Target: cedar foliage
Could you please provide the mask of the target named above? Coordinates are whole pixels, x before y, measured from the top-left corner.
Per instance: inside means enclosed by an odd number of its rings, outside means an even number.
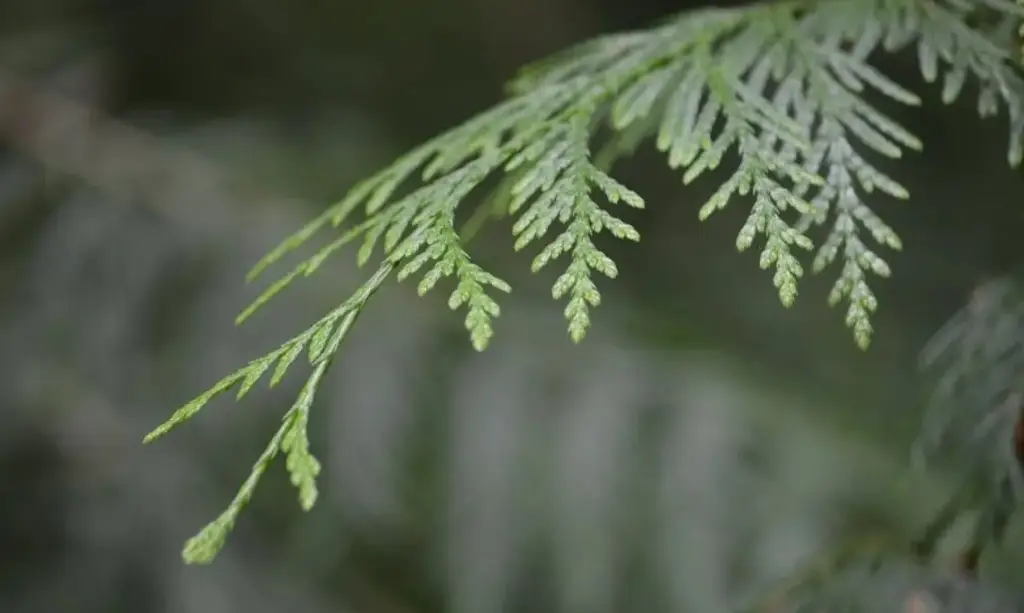
[[[739,252],[758,245],[760,267],[773,270],[773,282],[783,306],[793,305],[808,256],[814,273],[839,264],[828,302],[843,305],[856,344],[866,349],[872,336],[871,315],[878,308],[871,278],[890,276],[881,249],[900,250],[900,238],[865,201],[874,193],[905,200],[908,191],[867,157],[898,158],[923,143],[865,98],[872,91],[897,104],[920,105],[923,100],[871,64],[877,53],[913,49],[925,81],[941,83],[941,102],[953,103],[971,82],[981,117],[1003,114],[1009,121],[1007,160],[1014,167],[1024,158],[1024,85],[1019,58],[1023,8],[1009,0],[825,0],[815,2],[779,1],[736,9],[711,9],[683,14],[651,29],[601,37],[521,71],[504,102],[412,150],[366,180],[266,255],[251,271],[250,280],[321,232],[335,231],[335,238],[272,285],[237,317],[240,324],[295,279],[312,275],[340,247],[359,241],[358,265],[377,259],[376,270],[356,292],[297,336],[224,378],[176,412],[145,439],[151,442],[195,415],[209,400],[233,388],[240,399],[268,373],[272,387],[302,355],[312,370],[299,395],[228,508],[187,543],[182,554],[188,563],[212,562],[271,461],[282,453],[303,510],[315,505],[320,464],[310,453],[307,430],[316,391],[357,317],[386,280],[417,277],[420,295],[451,278],[450,308],[463,311],[471,344],[484,351],[501,310],[495,296],[511,291],[510,285],[475,263],[467,246],[478,225],[500,215],[512,217],[516,250],[534,246],[533,271],[565,260],[551,295],[563,301],[570,339],[582,341],[601,298],[596,276],[616,277],[616,264],[598,245],[600,234],[637,242],[640,233],[613,213],[615,204],[644,208],[644,198],[609,174],[614,161],[651,139],[687,184],[728,160],[732,173],[697,213],[703,221],[726,206],[751,206],[735,241]],[[963,486],[915,544],[860,544],[822,561],[752,607],[758,611],[870,605],[865,594],[887,594],[914,609],[1005,599],[987,588],[978,595],[975,581],[981,552],[1002,538],[1010,516],[1022,498],[1024,445],[1019,380],[1024,354],[1016,336],[1004,334],[1008,316],[1020,318],[1024,303],[1010,280],[983,286],[968,306],[937,334],[922,356],[938,380],[915,456],[929,465],[937,457],[949,457],[964,473]],[[938,541],[959,516],[980,510],[975,535],[955,569],[931,565]],[[500,180],[465,229],[456,228],[456,214],[494,176]],[[597,148],[595,135],[602,130],[612,135]]]

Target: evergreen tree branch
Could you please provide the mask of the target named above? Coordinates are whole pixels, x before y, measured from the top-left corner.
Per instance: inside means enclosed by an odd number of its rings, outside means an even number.
[[[917,138],[864,99],[869,90],[902,105],[920,105],[918,97],[871,66],[871,53],[915,45],[925,80],[943,79],[943,101],[953,102],[970,76],[979,86],[978,113],[984,117],[1006,109],[1010,127],[1008,161],[1016,166],[1024,155],[1024,88],[1013,34],[1024,12],[1013,0],[836,0],[814,3],[786,1],[734,9],[712,9],[685,14],[649,30],[602,37],[524,70],[510,85],[508,100],[419,146],[364,181],[265,256],[249,273],[250,281],[321,232],[348,226],[339,236],[273,284],[238,317],[241,323],[298,277],[309,276],[342,247],[359,240],[358,265],[380,253],[384,261],[375,275],[346,302],[279,348],[225,378],[179,410],[145,439],[150,442],[191,417],[213,397],[238,385],[240,398],[273,366],[272,386],[305,349],[313,374],[232,505],[185,553],[193,561],[211,560],[270,460],[281,450],[289,454],[288,466],[305,509],[314,502],[317,465],[309,453],[305,430],[315,388],[365,302],[394,270],[399,281],[415,275],[422,295],[446,277],[455,277],[449,307],[466,309],[465,324],[473,347],[484,350],[501,309],[492,295],[512,287],[474,262],[455,223],[457,211],[492,177],[505,178],[468,230],[474,234],[496,205],[512,218],[517,251],[545,239],[531,266],[536,271],[566,254],[568,263],[551,290],[555,299],[568,298],[565,315],[571,340],[582,341],[601,297],[593,273],[616,277],[617,265],[597,244],[603,231],[630,242],[639,240],[639,232],[596,200],[644,208],[643,198],[608,174],[612,163],[650,137],[687,184],[730,161],[733,170],[697,214],[703,221],[738,198],[751,197],[751,210],[735,241],[741,252],[763,237],[759,266],[774,269],[773,281],[783,305],[793,305],[804,269],[798,252],[815,249],[809,230],[830,221],[831,229],[814,254],[815,272],[842,258],[842,268],[828,300],[847,303],[846,322],[859,346],[866,348],[873,333],[870,318],[878,304],[867,275],[889,276],[889,266],[863,238],[864,231],[885,248],[900,249],[899,236],[868,207],[866,197],[876,191],[902,200],[907,190],[867,158],[874,153],[891,159],[922,146]],[[603,124],[615,132],[606,148],[592,152],[593,134]],[[976,17],[986,11],[999,17],[995,30]]]

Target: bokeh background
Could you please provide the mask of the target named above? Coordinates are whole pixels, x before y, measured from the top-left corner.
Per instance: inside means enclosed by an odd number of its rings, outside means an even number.
[[[880,59],[891,75],[930,97],[923,109],[886,108],[926,141],[925,152],[900,161],[897,173],[914,194],[910,202],[869,201],[903,236],[906,252],[892,255],[893,280],[876,283],[881,304],[871,351],[860,352],[825,297],[837,269],[805,282],[796,307],[783,310],[755,255],[734,253],[734,237],[746,213],[740,202],[704,225],[695,216],[715,180],[685,188],[650,147],[619,167],[621,176],[648,199],[649,209],[630,218],[644,236],[641,244],[612,246],[622,275],[601,285],[605,299],[583,346],[570,344],[547,275],[528,275],[528,254],[514,255],[505,226],[483,232],[474,253],[514,285],[488,352],[474,353],[441,291],[420,299],[409,285],[388,286],[358,323],[314,408],[314,451],[324,463],[320,503],[302,514],[280,463],[273,466],[221,555],[211,567],[185,567],[179,557],[181,543],[228,504],[303,379],[297,366],[279,389],[216,401],[188,425],[150,447],[141,436],[216,379],[282,342],[349,294],[366,274],[347,251],[311,279],[296,284],[240,329],[232,319],[261,289],[242,280],[259,256],[362,178],[412,146],[496,102],[516,67],[599,33],[641,27],[696,4],[670,0],[244,0],[40,0],[0,5],[0,613],[208,613],[506,613],[719,612],[840,539],[870,531],[905,539],[928,518],[951,484],[940,474],[913,474],[906,459],[918,422],[924,383],[916,372],[916,352],[980,281],[1019,266],[1024,223],[1022,176],[1005,165],[1005,119],[979,120],[970,97],[948,108],[921,82],[912,56]],[[997,555],[1010,581],[1020,569],[1012,549]]]

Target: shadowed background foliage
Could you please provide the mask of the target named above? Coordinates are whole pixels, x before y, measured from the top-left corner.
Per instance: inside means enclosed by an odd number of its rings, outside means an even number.
[[[300,377],[235,405],[223,398],[175,435],[145,448],[140,438],[171,411],[233,368],[275,346],[342,299],[365,277],[349,252],[291,289],[241,329],[230,322],[260,288],[243,285],[245,271],[261,254],[358,180],[420,141],[495,103],[516,67],[598,33],[640,27],[697,5],[663,0],[379,0],[357,3],[344,0],[48,0],[0,5],[0,493],[0,612],[225,612],[318,611],[488,613],[511,611],[718,611],[836,540],[868,530],[905,536],[928,516],[947,482],[911,475],[905,463],[917,425],[922,388],[914,368],[920,346],[982,279],[1018,269],[1024,224],[1021,175],[1005,167],[1005,122],[979,120],[969,101],[946,108],[919,78],[913,57],[881,57],[881,66],[930,101],[919,109],[893,109],[893,116],[925,140],[925,152],[900,161],[894,172],[912,191],[909,203],[872,202],[903,238],[905,252],[890,255],[894,279],[879,284],[875,342],[862,354],[825,298],[831,277],[806,280],[795,308],[786,311],[754,256],[733,251],[741,205],[702,225],[695,212],[716,185],[712,177],[686,189],[651,147],[621,165],[620,173],[650,204],[630,218],[644,237],[639,245],[612,245],[622,275],[602,285],[605,299],[583,346],[570,344],[546,274],[534,279],[503,225],[486,230],[474,246],[481,259],[517,288],[504,306],[491,349],[476,355],[441,297],[389,286],[362,317],[313,412],[314,451],[324,463],[321,503],[303,515],[280,465],[271,470],[223,553],[212,567],[184,567],[179,545],[226,504],[290,401]],[[1010,547],[997,564],[1011,578],[1020,567]]]

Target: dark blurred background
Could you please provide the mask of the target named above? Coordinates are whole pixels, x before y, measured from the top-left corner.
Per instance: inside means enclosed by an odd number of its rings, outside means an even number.
[[[232,318],[261,288],[243,284],[245,271],[267,250],[360,179],[419,142],[494,104],[517,67],[600,33],[641,27],[696,4],[663,0],[295,0],[40,0],[0,5],[0,612],[227,612],[492,613],[512,612],[719,611],[838,539],[868,530],[904,538],[924,521],[950,483],[908,471],[908,446],[917,429],[923,387],[914,362],[922,344],[981,280],[1017,269],[1024,226],[1022,176],[1006,167],[1006,119],[979,120],[970,96],[949,108],[918,78],[913,57],[880,58],[886,71],[930,100],[922,109],[884,107],[925,140],[925,152],[900,161],[894,173],[912,190],[910,203],[868,200],[902,235],[906,252],[889,255],[894,279],[875,283],[881,304],[872,349],[861,353],[825,297],[838,269],[806,281],[795,309],[784,310],[755,255],[734,253],[734,238],[746,213],[740,201],[704,225],[695,211],[715,186],[713,177],[686,189],[651,147],[619,166],[619,175],[648,199],[648,210],[632,216],[643,242],[611,247],[622,275],[601,285],[605,298],[584,345],[571,345],[547,276],[528,275],[529,254],[514,255],[506,227],[484,233],[474,246],[480,259],[514,284],[489,351],[476,355],[440,291],[419,300],[407,284],[386,289],[361,319],[315,406],[311,431],[323,468],[320,504],[303,515],[280,464],[270,470],[223,552],[212,567],[184,567],[180,544],[222,509],[246,475],[302,380],[297,366],[279,390],[255,392],[238,405],[225,396],[167,439],[143,448],[140,438],[180,405],[235,368],[278,345],[346,296],[366,275],[348,251],[308,281],[298,282],[241,329]],[[1010,578],[1021,567],[1009,548],[1000,563]]]

